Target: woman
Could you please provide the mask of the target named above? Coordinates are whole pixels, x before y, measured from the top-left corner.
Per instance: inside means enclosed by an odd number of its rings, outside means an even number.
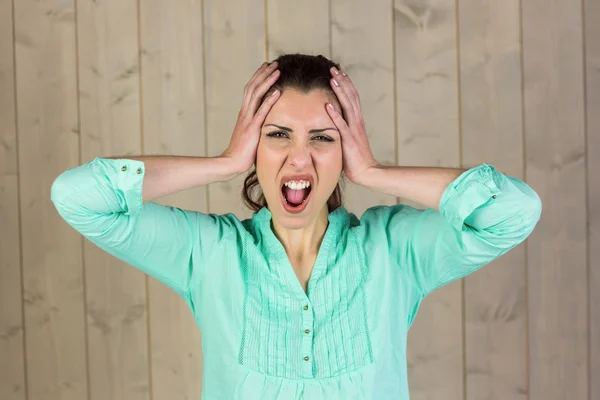
[[[168,285],[186,300],[202,332],[204,363],[203,399],[408,399],[406,360],[406,335],[423,298],[437,288],[475,271],[522,242],[533,230],[541,214],[541,200],[528,185],[485,164],[469,169],[393,167],[380,165],[370,150],[357,91],[341,68],[323,56],[285,55],[259,68],[245,87],[242,107],[228,148],[218,157],[154,157],[98,158],[63,173],[53,182],[51,197],[60,215],[79,232],[102,249]],[[243,193],[245,202],[255,211],[252,218],[240,221],[233,214],[217,215],[158,205],[150,200],[199,185],[228,180],[248,170],[255,163],[255,170],[247,177]],[[358,219],[343,207],[340,186],[343,172],[350,182],[428,206],[425,211],[402,205],[371,207]]]

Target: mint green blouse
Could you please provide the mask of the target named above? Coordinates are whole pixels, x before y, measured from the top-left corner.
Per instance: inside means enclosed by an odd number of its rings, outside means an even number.
[[[405,205],[377,206],[367,209],[360,219],[342,207],[333,210],[306,291],[302,289],[282,245],[271,230],[271,212],[265,207],[241,222],[234,214],[219,215],[203,213],[141,201],[145,164],[134,159],[96,159],[62,173],[52,184],[51,198],[62,218],[85,237],[105,251],[164,283],[184,299],[201,329],[204,364],[202,400],[266,399],[374,399],[409,399],[406,357],[407,334],[423,298],[437,288],[471,273],[518,245],[531,233],[540,217],[542,208],[539,196],[524,182],[496,171],[493,166],[482,164],[463,173],[446,188],[441,199],[440,210],[419,210]]]

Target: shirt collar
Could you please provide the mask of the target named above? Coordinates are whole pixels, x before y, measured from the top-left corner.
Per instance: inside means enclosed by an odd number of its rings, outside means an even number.
[[[343,206],[339,206],[328,214],[328,218],[329,224],[326,230],[321,246],[323,252],[328,253],[331,247],[336,243],[341,236],[343,231],[348,228],[350,221],[350,214]],[[274,256],[282,256],[281,252],[286,252],[271,228],[271,224],[272,214],[269,209],[265,206],[253,214],[252,219],[253,224],[257,227],[266,242],[270,245],[268,251]]]

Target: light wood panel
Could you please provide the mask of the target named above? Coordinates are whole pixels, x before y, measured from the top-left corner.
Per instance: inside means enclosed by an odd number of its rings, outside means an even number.
[[[244,87],[254,73],[266,59],[265,11],[263,2],[247,0],[204,0],[206,32],[205,44],[206,102],[207,111],[206,118],[207,151],[209,156],[218,156],[227,148],[242,103]],[[251,218],[252,212],[244,206],[241,200],[241,191],[246,174],[245,173],[229,181],[209,185],[209,212],[221,214],[232,212],[240,219]]]
[[[206,153],[205,140],[203,38],[204,40],[202,2],[179,0],[172,2],[157,0],[147,0],[140,3],[142,67],[143,141],[145,154],[160,154],[202,156]],[[202,357],[200,332],[193,315],[184,300],[173,291],[156,280],[149,278],[150,331],[153,399],[200,399],[202,386]],[[186,209],[207,212],[207,188],[203,186],[157,199],[157,203],[179,207]]]
[[[527,182],[543,197],[543,218],[529,240],[479,272],[434,292],[424,301],[410,333],[408,353],[410,390],[412,399],[600,399],[600,277],[600,183],[595,172],[600,169],[600,63],[600,1],[486,0],[397,0],[370,2],[355,0],[264,1],[54,0],[41,2],[0,0],[0,359],[0,398],[11,400],[200,398],[202,374],[201,335],[186,302],[166,287],[95,248],[61,220],[50,201],[50,186],[57,175],[96,156],[138,154],[219,155],[228,145],[242,99],[244,85],[261,63],[288,52],[323,54],[344,65],[359,89],[371,145],[378,160],[384,164],[471,167],[484,161]],[[240,200],[244,174],[234,180],[163,197],[157,202],[207,212],[234,213],[241,219],[251,216]],[[346,207],[360,216],[366,207],[393,203],[397,200],[347,183],[345,193]]]
[[[266,22],[268,62],[285,53],[321,54],[330,58],[330,25],[329,2],[321,0],[309,0],[300,2],[293,0],[266,0],[267,21]]]
[[[396,0],[394,4],[396,77],[396,104],[398,129],[397,142],[398,165],[460,167],[458,112],[458,87],[456,21],[455,3],[441,0],[416,1]],[[463,399],[463,349],[461,280],[458,280],[435,291],[424,300],[409,333],[408,347],[407,351],[411,399]],[[401,199],[401,203],[410,203]]]
[[[526,177],[529,184],[536,189],[542,200],[544,209],[540,223],[528,240],[527,262],[528,266],[530,373],[530,399],[588,399],[588,355],[587,276],[586,237],[584,111],[581,3],[563,0],[554,1],[552,7],[542,0],[523,1],[524,102],[525,118]]]
[[[588,246],[589,257],[588,262],[588,282],[589,298],[588,307],[590,343],[589,354],[590,359],[588,375],[590,379],[590,400],[600,400],[600,345],[600,173],[600,112],[600,49],[600,0],[584,0],[584,35],[585,45],[584,49],[585,63],[586,101],[587,119],[586,130],[587,172]]]
[[[524,176],[523,150],[520,25],[520,1],[466,0],[459,3],[460,78],[462,158],[463,166],[472,167],[484,162],[492,164],[500,171],[523,180]],[[464,291],[466,399],[526,399],[528,390],[527,375],[527,317],[525,277],[525,246],[521,245],[465,279]]]
[[[361,105],[370,145],[376,159],[383,165],[395,165],[396,159],[395,149],[394,70],[393,22],[391,2],[366,2],[359,0],[331,0],[331,34],[332,56],[348,74],[360,94]],[[344,190],[345,207],[360,217],[366,209],[378,205],[389,205],[396,204],[396,198],[379,192],[371,191],[362,186],[354,185],[347,178]]]
[[[116,2],[96,2],[81,0],[77,3],[79,86],[79,110],[81,130],[81,161],[85,162],[97,157],[117,155],[138,155],[141,151],[137,7],[136,0],[128,0]],[[87,317],[87,331],[90,385],[90,399],[149,399],[145,276],[141,272],[103,251],[88,240],[84,240],[84,257]]]
[[[1,0],[0,5],[0,239],[0,352],[2,359],[0,366],[0,398],[7,400],[26,400],[25,358],[23,342],[24,333],[22,307],[19,210],[17,146],[15,90],[14,49],[12,6],[11,0]]]
[[[28,400],[80,400],[88,397],[82,264],[82,240],[80,235],[61,219],[50,199],[50,189],[55,178],[67,169],[79,165],[79,135],[77,111],[77,89],[75,9],[73,1],[50,0],[43,2],[14,2],[15,24],[18,148],[22,242],[22,262],[24,286],[26,359]]]

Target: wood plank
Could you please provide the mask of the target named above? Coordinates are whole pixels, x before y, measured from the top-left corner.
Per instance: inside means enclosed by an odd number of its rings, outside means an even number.
[[[78,31],[80,120],[81,132],[81,161],[86,162],[96,157],[119,155],[138,155],[141,151],[138,52],[138,17],[136,0],[128,0],[117,2],[101,2],[79,1],[77,9]],[[100,249],[88,240],[84,240],[84,260],[86,280],[86,308],[90,385],[90,397],[101,399],[149,399],[149,389],[145,278],[142,273]]]
[[[527,248],[529,311],[530,383],[530,399],[588,399],[588,360],[587,275],[585,167],[584,109],[582,35],[582,13],[580,1],[555,0],[550,8],[544,0],[531,0],[522,3],[526,172],[527,181],[540,195],[544,207],[542,219],[528,241]]]
[[[473,167],[484,162],[491,164],[504,173],[522,179],[524,171],[523,152],[520,26],[520,1],[467,0],[459,2],[459,23],[462,136],[462,166]],[[525,246],[521,245],[465,279],[465,308],[466,398],[481,399],[527,399],[527,318],[525,276]]]
[[[358,90],[371,149],[378,162],[384,165],[396,165],[395,138],[394,70],[393,19],[391,13],[391,4],[386,2],[375,2],[371,3],[358,0],[331,0],[331,25],[332,57],[346,71]],[[345,207],[360,218],[366,209],[379,205],[394,205],[397,201],[395,197],[368,189],[354,184],[347,179],[344,188]]]
[[[396,0],[394,5],[397,112],[397,143],[398,165],[460,167],[458,108],[458,89],[456,15],[455,3],[441,0]],[[463,399],[463,367],[461,279],[432,292],[423,302],[409,333],[407,353],[411,399]],[[411,204],[402,199],[402,203]]]
[[[590,345],[589,353],[590,361],[590,400],[600,400],[600,367],[600,176],[598,172],[600,168],[600,115],[598,111],[600,107],[600,26],[597,22],[600,18],[600,0],[584,0],[585,48],[586,94],[587,126],[587,171],[588,237],[588,244],[589,258],[588,262],[589,274],[588,286],[590,291],[588,305],[589,309]]]
[[[79,136],[77,110],[77,89],[76,32],[74,2],[51,0],[42,2],[14,2],[15,24],[18,148],[22,242],[22,259],[25,313],[25,329],[28,400],[79,400],[87,398],[88,388],[86,369],[85,327],[82,267],[82,237],[61,219],[50,199],[50,188],[56,177],[67,169],[79,165]]]
[[[263,2],[248,0],[205,0],[204,9],[206,32],[205,43],[206,107],[207,156],[218,156],[228,147],[242,102],[244,87],[254,73],[266,59],[265,11]],[[246,173],[228,181],[208,185],[210,212],[220,214],[233,213],[240,219],[251,218],[252,212],[242,203],[241,192]]]
[[[141,39],[142,48],[143,140],[145,154],[160,154],[201,156],[206,154],[205,141],[206,137],[204,111],[203,19],[201,2],[179,1],[146,0],[140,3]],[[200,331],[188,306],[176,293],[154,279],[149,278],[149,296],[151,339],[152,391],[154,399],[200,399],[202,387],[202,359]],[[207,212],[207,187],[203,186],[156,199],[156,203]]]
[[[7,400],[26,400],[25,374],[24,333],[22,309],[20,241],[17,152],[17,138],[15,112],[14,45],[12,11],[12,1],[4,0],[0,2],[0,239],[0,301],[0,352],[2,359],[0,366],[0,398]]]
[[[301,2],[293,0],[267,0],[267,39],[268,61],[272,60],[283,54],[290,53],[299,53],[330,56],[330,26],[329,3],[321,0],[308,0]]]

